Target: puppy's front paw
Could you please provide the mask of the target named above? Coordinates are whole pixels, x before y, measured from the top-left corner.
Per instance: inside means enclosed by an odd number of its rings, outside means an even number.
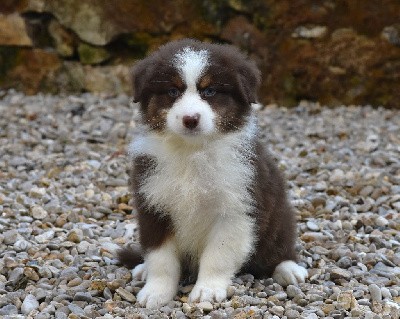
[[[132,277],[136,279],[137,280],[143,281],[146,280],[147,276],[147,268],[145,263],[144,263],[137,265],[132,271]]]
[[[207,301],[212,302],[216,301],[217,302],[222,302],[227,296],[227,289],[226,285],[215,285],[215,283],[212,283],[214,284],[208,285],[196,284],[189,295],[189,302],[203,302]]]
[[[304,283],[306,278],[308,277],[308,273],[306,269],[300,266],[293,261],[288,260],[282,262],[276,267],[272,277],[274,281],[283,286],[292,285],[296,285],[300,283]]]
[[[137,296],[137,300],[140,304],[140,305],[149,309],[156,309],[161,307],[166,304],[173,299],[176,293],[175,288],[164,285],[165,286],[159,285],[152,285],[146,284],[140,291]]]

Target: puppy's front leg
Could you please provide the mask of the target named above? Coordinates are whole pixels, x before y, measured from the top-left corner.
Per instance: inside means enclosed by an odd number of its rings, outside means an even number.
[[[205,248],[200,258],[200,264],[197,282],[193,288],[189,296],[189,302],[215,301],[220,302],[227,298],[227,288],[231,282],[231,279],[241,267],[251,252],[254,240],[252,223],[247,216],[242,216],[234,220],[230,219],[222,220],[215,224],[209,235]]]
[[[150,251],[145,258],[145,265],[147,269],[147,279],[145,285],[138,294],[137,297],[138,302],[143,306],[153,309],[161,307],[173,299],[177,293],[180,274],[180,264],[177,249],[174,238],[170,238],[159,247]]]

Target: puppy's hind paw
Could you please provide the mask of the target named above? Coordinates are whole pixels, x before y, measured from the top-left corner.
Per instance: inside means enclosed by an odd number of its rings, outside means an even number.
[[[144,263],[137,265],[132,271],[132,277],[137,280],[143,281],[146,280],[147,276],[147,268],[145,263]]]
[[[308,277],[308,273],[306,269],[300,266],[291,260],[286,260],[277,265],[274,272],[272,277],[274,281],[281,285],[281,286],[296,285],[300,283],[304,283],[306,278]]]

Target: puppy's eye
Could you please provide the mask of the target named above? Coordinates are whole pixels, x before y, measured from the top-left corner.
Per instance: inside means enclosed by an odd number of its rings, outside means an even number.
[[[215,89],[211,87],[209,87],[205,88],[205,89],[201,91],[201,95],[204,97],[211,97],[215,95],[216,94],[216,90]]]
[[[168,91],[168,95],[171,97],[175,98],[179,97],[181,93],[180,90],[179,90],[176,88],[170,88]]]

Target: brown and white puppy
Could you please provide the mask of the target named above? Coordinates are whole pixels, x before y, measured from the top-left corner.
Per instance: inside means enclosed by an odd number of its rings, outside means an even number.
[[[196,273],[197,281],[189,296],[189,301],[223,301],[226,297],[226,290],[233,276],[240,271],[249,272],[258,277],[271,276],[282,285],[295,284],[306,281],[307,271],[296,263],[295,245],[296,233],[294,214],[287,200],[284,182],[279,171],[258,140],[256,120],[251,105],[257,101],[256,92],[260,82],[260,73],[254,64],[234,47],[227,45],[210,44],[187,39],[168,43],[134,66],[134,99],[139,103],[144,126],[144,133],[132,142],[130,149],[133,160],[131,183],[138,210],[140,242],[145,263],[138,264],[141,258],[133,250],[125,249],[119,252],[119,259],[123,264],[134,267],[133,276],[146,280],[146,284],[138,294],[137,299],[144,307],[155,308],[164,305],[176,295],[182,270],[188,268]]]

